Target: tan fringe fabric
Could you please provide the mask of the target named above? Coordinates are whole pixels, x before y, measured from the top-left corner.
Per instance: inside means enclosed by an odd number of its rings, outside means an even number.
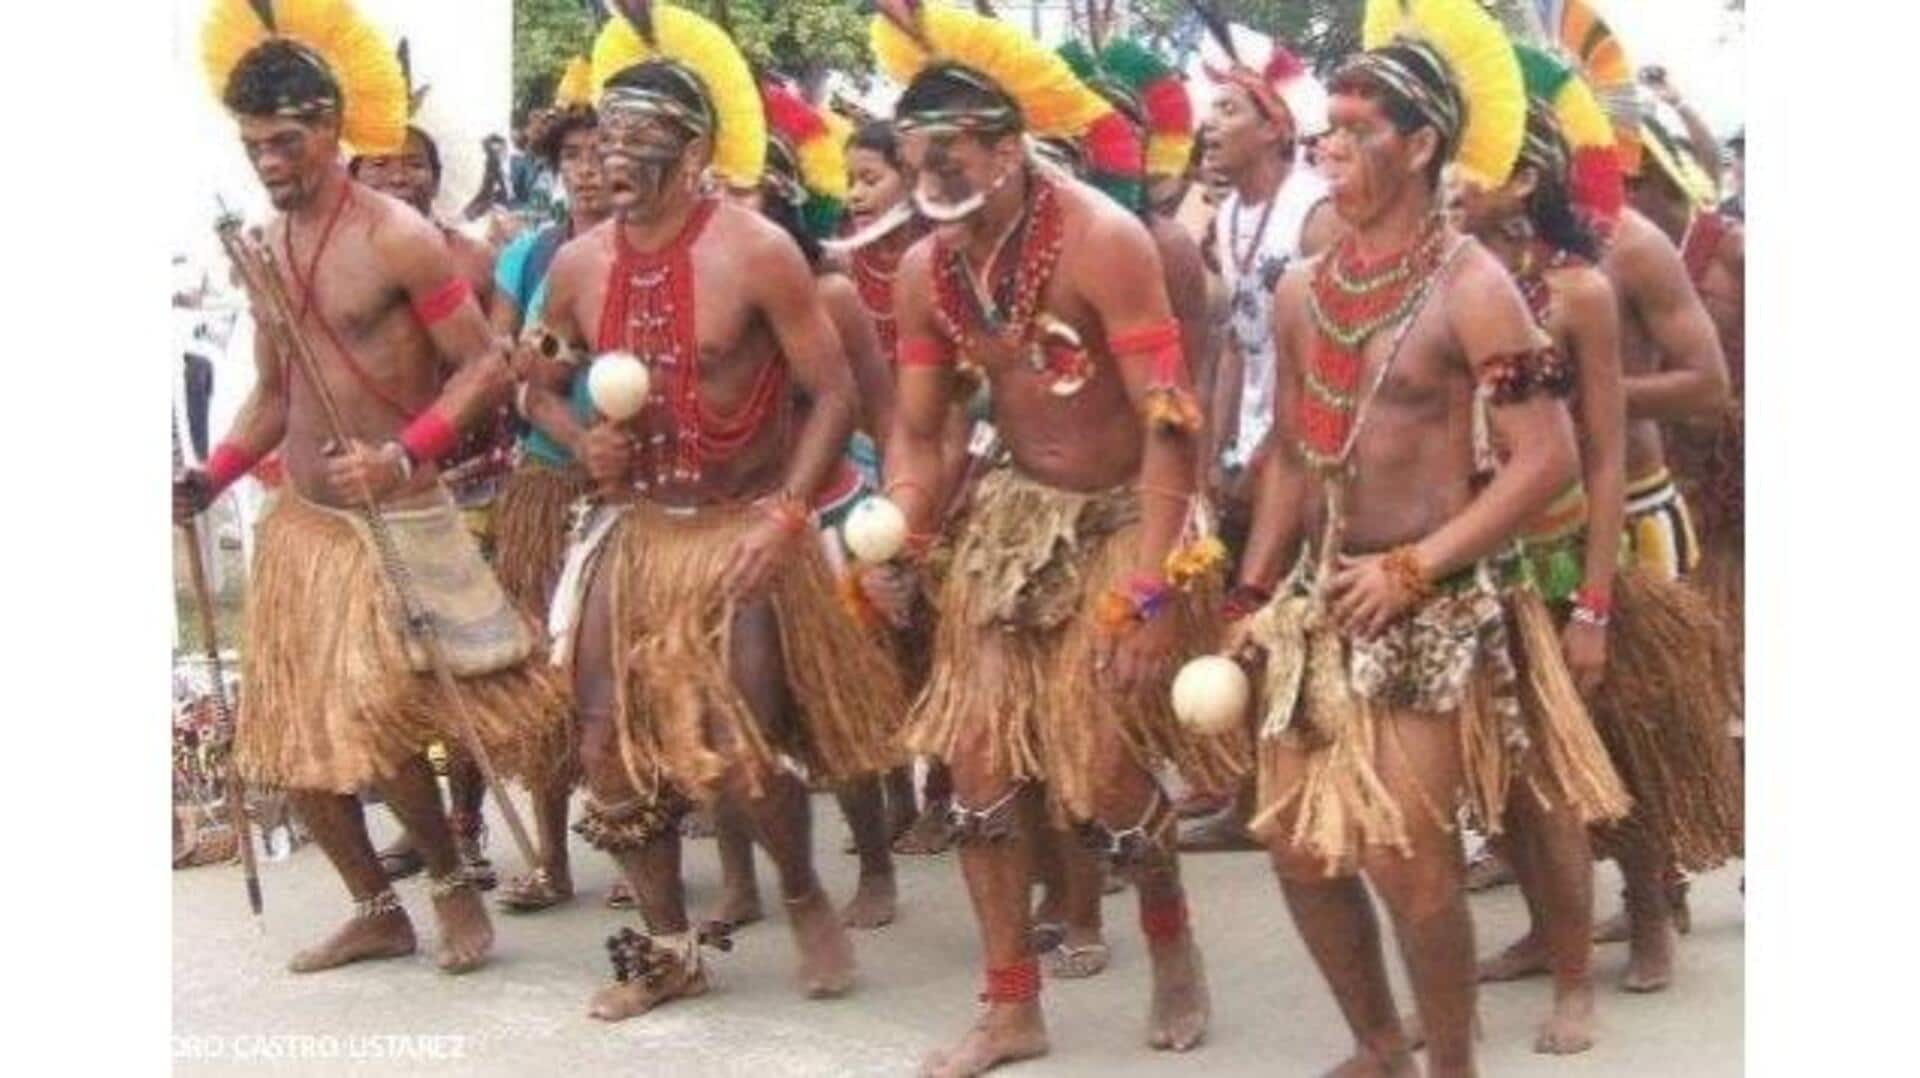
[[[543,625],[565,554],[572,504],[591,490],[591,481],[578,469],[559,469],[530,461],[523,463],[508,475],[493,510],[494,565],[501,584],[516,605]]]
[[[1265,702],[1255,812],[1248,829],[1265,837],[1291,809],[1288,845],[1322,860],[1329,876],[1355,872],[1361,850],[1379,845],[1405,851],[1409,842],[1401,808],[1376,771],[1376,725],[1365,700],[1351,689],[1342,638],[1313,611],[1308,597],[1286,594],[1250,618],[1247,640],[1266,651],[1261,700]],[[1284,784],[1282,774],[1303,768],[1297,780]]]
[[[1707,596],[1721,623],[1726,639],[1725,659],[1727,666],[1724,675],[1734,710],[1730,725],[1736,737],[1744,737],[1744,690],[1745,686],[1744,645],[1745,610],[1744,605],[1744,536],[1738,529],[1703,535],[1701,563],[1691,579]]]
[[[1680,868],[1701,873],[1742,855],[1744,840],[1743,790],[1726,722],[1733,706],[1728,693],[1729,641],[1707,598],[1686,582],[1669,581],[1634,567],[1616,576],[1608,671],[1591,709],[1596,726],[1634,802],[1634,808],[1618,828],[1628,834],[1640,830],[1667,837]]]
[[[1510,590],[1508,600],[1511,621],[1517,630],[1514,641],[1523,675],[1520,682],[1523,715],[1527,718],[1536,767],[1528,778],[1546,785],[1538,795],[1567,803],[1583,823],[1592,824],[1618,819],[1626,814],[1632,802],[1566,666],[1556,622],[1541,596],[1529,587]]]
[[[241,702],[235,760],[248,782],[261,787],[351,793],[389,776],[434,741],[458,744],[457,714],[432,675],[412,671],[376,555],[344,514],[307,503],[289,491],[278,497],[260,522],[248,597]],[[478,736],[501,774],[538,782],[559,764],[566,706],[559,688],[537,656],[510,669],[461,680],[460,689]]]
[[[621,668],[615,683],[620,750],[629,775],[642,795],[657,793],[663,780],[688,799],[710,802],[718,780],[734,765],[743,765],[749,788],[757,793],[783,753],[804,766],[816,782],[836,783],[898,765],[903,759],[891,733],[907,706],[900,676],[881,641],[861,629],[841,604],[830,568],[812,536],[796,544],[769,592],[778,627],[789,693],[798,714],[797,728],[785,735],[763,728],[734,684],[729,661],[734,604],[723,592],[722,574],[741,537],[766,519],[761,507],[729,505],[682,515],[643,501],[629,508],[608,540],[603,570],[613,573],[613,653]]]
[[[909,750],[951,761],[961,754],[987,752],[995,774],[1047,781],[1052,798],[1074,818],[1087,820],[1095,815],[1095,745],[1102,734],[1117,730],[1131,758],[1144,768],[1169,760],[1194,786],[1227,793],[1246,771],[1251,753],[1243,732],[1203,737],[1189,733],[1174,717],[1166,684],[1154,685],[1129,698],[1116,697],[1098,684],[1093,662],[1098,630],[1094,614],[1099,598],[1136,570],[1139,508],[1130,489],[1086,494],[1050,488],[1006,467],[981,479],[940,594],[931,673],[904,735]],[[1219,638],[1217,584],[1199,593],[1182,596],[1164,616],[1177,619],[1178,663],[1213,648]]]
[[[1416,806],[1403,806],[1379,775],[1380,753],[1399,749],[1385,744],[1378,716],[1388,705],[1372,701],[1356,689],[1348,644],[1315,607],[1303,584],[1288,590],[1249,620],[1245,633],[1266,654],[1260,695],[1263,702],[1257,807],[1248,827],[1268,838],[1281,826],[1292,849],[1321,861],[1328,876],[1352,873],[1367,848],[1407,849],[1406,811],[1426,812],[1442,829],[1452,829],[1457,804],[1452,797]],[[1474,631],[1474,656],[1459,692],[1458,725],[1465,783],[1460,793],[1470,814],[1488,834],[1500,833],[1507,791],[1526,742],[1512,712],[1514,673],[1506,663],[1504,627],[1499,621]],[[1455,663],[1441,652],[1451,645],[1409,635],[1410,651],[1400,651],[1391,661],[1408,675],[1400,684],[1407,688]]]

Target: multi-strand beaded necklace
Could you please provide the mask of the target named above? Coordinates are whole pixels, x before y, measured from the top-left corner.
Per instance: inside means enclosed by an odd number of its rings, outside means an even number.
[[[1018,223],[989,258],[981,276],[988,281],[984,290],[969,266],[962,250],[938,239],[934,255],[935,312],[938,324],[965,364],[986,341],[1028,346],[1028,361],[1034,370],[1063,378],[1085,373],[1051,370],[1064,358],[1058,349],[1034,347],[1036,322],[1042,298],[1060,258],[1064,236],[1064,214],[1055,185],[1037,177],[1031,180],[1033,195]],[[1011,267],[1002,266],[1000,255],[1017,241],[1018,255]]]
[[[600,350],[626,350],[643,360],[654,374],[648,407],[639,418],[644,431],[639,469],[643,488],[668,482],[694,483],[702,479],[705,463],[726,459],[751,443],[787,398],[785,364],[774,358],[761,367],[743,405],[730,415],[716,414],[702,402],[691,248],[719,204],[711,198],[699,204],[677,237],[657,252],[641,252],[629,246],[622,228],[614,229],[616,256],[602,313],[598,344]]]
[[[1309,312],[1317,332],[1306,366],[1304,391],[1299,407],[1301,447],[1309,462],[1321,468],[1336,467],[1344,459],[1360,396],[1359,389],[1366,344],[1373,334],[1410,316],[1425,294],[1425,284],[1439,267],[1447,249],[1447,234],[1437,216],[1406,249],[1378,260],[1363,259],[1352,236],[1345,237],[1318,265],[1310,285]]]

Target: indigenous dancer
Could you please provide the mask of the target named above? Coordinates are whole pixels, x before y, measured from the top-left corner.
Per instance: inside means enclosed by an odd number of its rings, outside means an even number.
[[[1180,329],[1184,359],[1198,386],[1205,386],[1211,364],[1205,356],[1210,337],[1206,268],[1197,242],[1170,214],[1151,208],[1148,191],[1157,189],[1164,200],[1169,182],[1178,183],[1195,143],[1191,102],[1173,69],[1136,42],[1118,38],[1096,54],[1074,41],[1058,50],[1078,77],[1114,110],[1090,127],[1074,154],[1082,179],[1103,190],[1147,225],[1162,263],[1163,283]],[[1045,832],[1036,839],[1036,867],[1045,888],[1035,915],[1035,938],[1050,977],[1086,978],[1104,971],[1111,955],[1102,933],[1101,896],[1109,881],[1101,861],[1063,830]]]
[[[1591,824],[1620,818],[1629,800],[1580,697],[1593,695],[1604,677],[1632,675],[1607,664],[1609,622],[1623,511],[1625,418],[1618,357],[1618,318],[1612,290],[1598,270],[1599,240],[1617,218],[1624,196],[1612,129],[1588,88],[1564,64],[1542,51],[1516,45],[1529,96],[1526,136],[1513,175],[1498,189],[1469,188],[1460,200],[1466,227],[1512,272],[1538,325],[1570,364],[1564,387],[1576,396],[1574,414],[1582,448],[1582,475],[1524,530],[1525,558],[1509,588],[1509,614],[1522,677],[1520,699],[1532,747],[1505,806],[1505,849],[1528,902],[1532,925],[1526,937],[1481,967],[1481,980],[1502,980],[1552,970],[1554,1004],[1535,1041],[1535,1051],[1556,1054],[1583,1052],[1593,1044]]]
[[[1276,43],[1268,57],[1242,60],[1228,27],[1200,5],[1217,46],[1205,66],[1216,91],[1203,132],[1206,167],[1219,175],[1229,190],[1214,218],[1218,266],[1229,292],[1227,339],[1208,412],[1213,476],[1210,492],[1219,502],[1224,536],[1236,556],[1243,550],[1250,522],[1252,465],[1271,427],[1276,373],[1270,309],[1276,284],[1292,261],[1324,251],[1341,230],[1320,171],[1297,164],[1297,144],[1326,127],[1326,90],[1290,51]]]
[[[859,402],[837,337],[802,255],[778,228],[736,202],[707,194],[706,171],[739,193],[758,188],[767,144],[760,96],[744,59],[720,27],[681,8],[623,0],[593,46],[602,170],[615,218],[570,242],[554,260],[540,331],[557,353],[572,354],[577,342],[642,357],[652,375],[645,406],[629,423],[598,422],[570,447],[602,488],[602,503],[578,528],[550,621],[574,681],[589,802],[576,831],[613,856],[637,894],[648,934],[624,930],[609,941],[617,979],[592,998],[593,1016],[622,1019],[707,990],[707,974],[685,908],[677,821],[690,804],[726,801],[739,809],[776,864],[800,959],[799,985],[810,998],[840,995],[853,985],[852,945],[812,866],[806,787],[796,770],[822,783],[838,783],[896,763],[887,735],[906,705],[893,665],[842,609],[807,510],[849,437]],[[791,414],[795,388],[810,399],[804,422]]]
[[[821,242],[837,227],[845,206],[848,178],[842,136],[828,118],[786,87],[768,81],[761,86],[768,126],[767,167],[757,195],[758,209],[792,237],[816,275],[821,299],[846,350],[860,395],[860,419],[836,470],[813,501],[827,558],[841,579],[841,590],[861,616],[869,613],[838,533],[853,505],[876,489],[879,449],[893,413],[892,370],[854,283],[844,275],[827,272]],[[897,893],[890,844],[911,820],[911,776],[903,766],[887,773],[907,778],[905,807],[890,820],[881,777],[869,775],[844,784],[836,791],[860,860],[859,885],[840,916],[849,927],[872,929],[892,922],[896,912]],[[742,925],[761,917],[749,835],[740,815],[723,813],[716,822],[723,867],[723,899],[718,921]],[[881,629],[877,616],[865,619],[876,632]]]
[[[1238,778],[1241,756],[1232,738],[1196,740],[1176,725],[1165,695],[1169,662],[1214,642],[1203,595],[1217,586],[1217,559],[1184,544],[1194,513],[1195,436],[1200,426],[1151,235],[1139,220],[1090,187],[1044,171],[1027,157],[1022,136],[1077,138],[1110,109],[1081,86],[1064,63],[1010,26],[946,6],[885,3],[873,23],[873,47],[885,72],[907,86],[896,111],[922,212],[940,226],[903,261],[896,304],[900,337],[899,417],[888,449],[887,488],[911,523],[910,553],[927,549],[945,506],[941,445],[948,405],[963,370],[985,379],[1012,464],[980,480],[941,588],[932,675],[907,731],[908,748],[942,757],[953,768],[955,837],[986,950],[986,1009],[954,1048],[928,1057],[926,1074],[967,1075],[1048,1051],[1036,960],[1029,952],[1029,830],[1020,817],[1043,812],[1034,784],[1046,782],[1049,801],[1134,874],[1154,978],[1148,1040],[1156,1049],[1189,1050],[1203,1038],[1210,1007],[1169,836],[1173,815],[1151,769],[1169,760],[1197,783],[1219,789]]]
[[[1701,556],[1694,580],[1709,594],[1731,640],[1736,691],[1744,681],[1744,228],[1733,218],[1712,208],[1711,197],[1675,150],[1673,137],[1658,120],[1650,118],[1646,126],[1647,155],[1655,167],[1643,170],[1631,189],[1632,204],[1679,247],[1682,263],[1716,329],[1728,369],[1732,399],[1719,415],[1677,425],[1671,431],[1673,453],[1689,505],[1699,510]],[[1744,736],[1736,717],[1736,737]]]
[[[439,193],[444,171],[438,142],[423,125],[422,110],[432,87],[414,83],[408,42],[403,38],[395,52],[408,86],[409,122],[400,153],[356,156],[349,163],[349,174],[367,186],[404,202],[437,225],[458,268],[484,314],[491,309],[493,292],[492,253],[483,243],[435,218],[432,207]],[[504,404],[466,436],[445,462],[442,476],[474,537],[491,560],[492,510],[506,466],[510,437],[510,412]],[[481,813],[486,787],[477,765],[454,745],[447,760],[449,815],[463,869],[481,890],[492,890],[498,879],[484,852],[485,832]],[[425,864],[409,835],[404,834],[378,855],[390,879],[417,874]]]
[[[408,89],[393,54],[345,1],[283,5],[216,0],[203,30],[202,51],[214,91],[238,124],[241,140],[278,214],[265,230],[299,315],[292,331],[307,336],[349,430],[340,446],[307,372],[262,333],[257,386],[205,471],[190,471],[174,488],[176,520],[199,511],[253,461],[279,446],[288,486],[260,524],[249,594],[236,764],[249,784],[289,790],[296,810],[339,872],[354,900],[355,914],[337,933],[291,960],[296,973],[413,952],[416,936],[370,845],[354,791],[374,785],[424,853],[442,934],[437,961],[449,973],[477,968],[490,950],[493,935],[484,907],[460,865],[422,745],[454,739],[458,715],[436,685],[426,657],[400,624],[389,578],[406,573],[436,619],[475,734],[501,768],[535,779],[557,748],[562,701],[531,657],[539,641],[496,584],[433,466],[453,449],[461,428],[488,414],[508,385],[508,367],[438,229],[412,208],[354,183],[340,161],[342,142],[363,153],[394,154],[405,141]],[[379,500],[399,563],[378,554],[357,507],[364,492]],[[442,385],[442,356],[457,363],[457,373]]]
[[[1474,957],[1454,815],[1464,795],[1484,827],[1498,826],[1512,753],[1525,745],[1502,606],[1486,563],[1576,475],[1577,453],[1565,407],[1545,392],[1561,362],[1498,260],[1440,218],[1439,176],[1450,161],[1461,182],[1492,187],[1508,175],[1524,134],[1525,101],[1518,64],[1498,25],[1470,0],[1431,0],[1411,6],[1377,0],[1365,9],[1364,52],[1346,61],[1331,82],[1330,130],[1321,143],[1335,204],[1349,231],[1325,257],[1286,273],[1276,295],[1274,336],[1280,359],[1274,437],[1259,477],[1254,533],[1229,605],[1239,646],[1264,653],[1259,806],[1251,828],[1266,838],[1290,913],[1356,1037],[1356,1054],[1338,1073],[1417,1073],[1389,985],[1362,870],[1386,906],[1406,961],[1435,1076],[1473,1074]],[[1484,485],[1474,482],[1473,413],[1477,396],[1507,461]],[[1270,600],[1268,590],[1290,564],[1297,567]]]
[[[572,507],[591,490],[587,478],[568,448],[592,419],[583,370],[549,360],[530,347],[516,352],[520,381],[549,386],[559,401],[523,390],[515,395],[522,422],[514,467],[504,481],[495,512],[496,563],[503,586],[521,609],[545,621],[561,569]],[[591,71],[585,57],[570,61],[556,89],[554,107],[531,151],[559,178],[567,209],[565,219],[525,232],[503,249],[493,271],[497,298],[492,319],[496,331],[516,339],[526,325],[538,325],[547,294],[547,274],[562,244],[597,227],[611,212],[596,150],[597,117],[591,103]],[[567,849],[568,805],[573,787],[580,781],[576,739],[569,737],[569,759],[546,788],[533,791],[533,815],[545,863],[507,881],[497,901],[510,912],[532,912],[568,901],[574,892]],[[615,882],[608,905],[633,904],[623,882]]]
[[[1627,537],[1632,560],[1652,573],[1672,580],[1693,573],[1701,551],[1690,513],[1668,468],[1662,424],[1718,421],[1729,404],[1729,376],[1716,332],[1673,241],[1644,215],[1629,207],[1600,265],[1614,287],[1621,310],[1622,363],[1627,407]],[[1630,833],[1646,840],[1623,841],[1619,849],[1626,890],[1626,918],[1601,927],[1602,939],[1629,938],[1629,987],[1656,991],[1670,982],[1674,931],[1686,927],[1685,883],[1661,846],[1671,842],[1688,847],[1683,867],[1700,872],[1738,854],[1737,790],[1719,789],[1708,795],[1732,817],[1715,810],[1714,826],[1684,838],[1658,828],[1632,826]],[[1638,177],[1654,166],[1678,170],[1683,153],[1658,164],[1663,148],[1643,127],[1638,135]],[[1689,726],[1696,713],[1658,717],[1657,731],[1681,744],[1694,744],[1701,732]],[[1688,770],[1733,781],[1714,760],[1695,757]],[[1722,735],[1734,717],[1730,712],[1711,719]]]
[[[897,333],[893,293],[903,253],[928,232],[926,222],[911,209],[910,183],[891,121],[869,120],[856,130],[848,148],[849,171],[848,220],[853,232],[846,241],[855,245],[845,260],[862,305],[871,321],[890,371],[897,362]],[[947,819],[951,793],[951,773],[938,759],[926,759],[919,815],[913,815],[914,802],[910,768],[899,769],[888,775],[885,785],[890,828],[898,828],[905,813],[905,830],[895,830],[892,852],[906,856],[943,853],[952,841]],[[894,575],[878,567],[862,573],[861,582],[893,624],[904,626],[900,649],[911,690],[924,682],[930,642],[929,619],[910,610],[909,599]],[[958,490],[968,465],[971,423],[965,401],[959,399],[949,411],[945,472],[950,488]]]

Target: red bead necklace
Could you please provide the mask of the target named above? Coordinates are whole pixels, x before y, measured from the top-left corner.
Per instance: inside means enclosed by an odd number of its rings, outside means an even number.
[[[743,405],[732,414],[716,414],[702,401],[691,248],[716,209],[718,200],[703,200],[677,236],[657,252],[642,252],[630,247],[621,226],[614,229],[616,255],[603,308],[598,343],[600,351],[625,350],[640,358],[655,375],[648,405],[638,418],[644,429],[641,458],[642,488],[669,482],[699,482],[706,463],[727,459],[752,442],[787,398],[785,364],[776,358],[762,365]]]
[[[1337,466],[1343,458],[1357,408],[1365,345],[1373,334],[1410,316],[1425,291],[1423,286],[1438,268],[1445,251],[1446,232],[1436,216],[1404,250],[1370,261],[1359,253],[1356,240],[1349,234],[1318,264],[1310,285],[1309,312],[1318,333],[1306,365],[1305,385],[1298,411],[1301,447],[1309,462],[1321,467]]]
[[[1010,269],[1002,267],[998,250],[985,267],[989,296],[983,296],[961,250],[937,239],[934,260],[935,313],[942,332],[952,340],[963,360],[976,352],[985,339],[1030,346],[1043,295],[1061,256],[1064,236],[1064,216],[1054,184],[1034,176],[1033,193],[1021,231],[1018,256]],[[1029,348],[1029,354],[1045,364],[1044,351]]]

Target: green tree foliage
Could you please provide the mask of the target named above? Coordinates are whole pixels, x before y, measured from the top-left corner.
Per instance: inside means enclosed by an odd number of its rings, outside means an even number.
[[[1359,33],[1364,0],[1209,0],[1224,17],[1283,42],[1322,76],[1330,73],[1340,60],[1359,49]],[[1135,0],[1134,11],[1146,36],[1160,42],[1193,41],[1197,22],[1189,0]]]
[[[862,75],[873,65],[867,41],[868,16],[863,5],[845,0],[681,0],[680,5],[712,17],[724,6],[727,21],[747,58],[760,70],[785,75],[813,90],[829,71],[839,71]],[[606,9],[592,0],[514,0],[514,100],[516,117],[551,99],[552,89],[567,61],[588,51],[597,25],[597,13]]]

